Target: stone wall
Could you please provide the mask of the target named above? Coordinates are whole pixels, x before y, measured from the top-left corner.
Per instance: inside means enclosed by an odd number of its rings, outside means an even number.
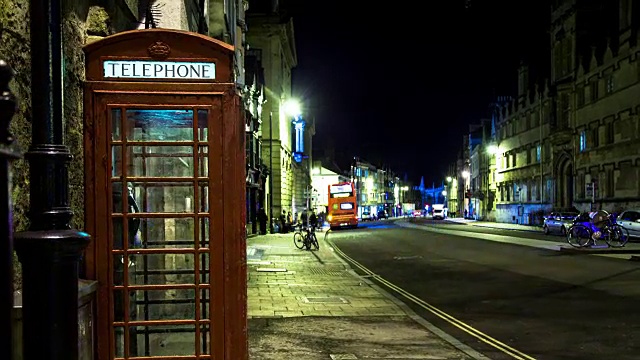
[[[92,28],[104,28],[100,35],[104,36],[109,34],[109,16],[103,11],[97,11],[89,6],[88,2],[63,2],[62,19],[64,66],[64,120],[65,142],[73,157],[69,169],[70,205],[73,212],[72,226],[79,230],[83,228],[84,209],[83,136],[83,102],[84,56],[82,49],[87,40],[87,24]],[[31,143],[31,113],[30,40],[29,5],[27,0],[0,0],[0,55],[16,70],[16,76],[11,86],[19,101],[19,109],[12,122],[11,129],[16,139],[16,145],[22,153],[27,151]],[[19,232],[27,229],[29,225],[27,214],[29,207],[29,170],[27,160],[21,159],[14,163],[13,168],[14,182],[12,192],[14,204],[14,229]],[[21,288],[19,264],[16,260],[16,288]]]

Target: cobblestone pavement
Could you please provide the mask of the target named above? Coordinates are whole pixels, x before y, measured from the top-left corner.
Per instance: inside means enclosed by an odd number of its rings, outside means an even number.
[[[255,237],[248,239],[248,317],[330,316],[352,316],[401,315],[405,314],[394,302],[355,276],[333,255],[332,251],[320,238],[325,234],[321,232],[317,234],[320,240],[320,251],[306,251],[295,248],[292,234],[278,234]]]
[[[437,359],[484,360],[488,358],[456,340],[416,315],[407,307],[367,280],[356,275],[347,265],[334,255],[333,251],[323,239],[325,233],[318,232],[320,251],[298,250],[293,243],[293,234],[273,234],[250,237],[247,241],[249,344],[250,360],[303,360],[412,359]]]

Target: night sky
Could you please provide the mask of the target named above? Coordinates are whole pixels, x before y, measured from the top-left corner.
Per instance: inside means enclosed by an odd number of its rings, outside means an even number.
[[[487,115],[488,106],[494,95],[515,95],[517,88],[517,69],[521,59],[539,67],[544,74],[549,62],[547,29],[550,9],[548,0],[468,0],[416,1],[414,6],[406,2],[378,3],[368,1],[299,0],[286,3],[294,20],[298,62],[293,74],[294,95],[304,103],[306,116],[315,118],[317,131],[314,140],[314,155],[321,155],[323,149],[334,148],[336,161],[346,169],[354,155],[378,165],[385,165],[416,183],[423,175],[426,182],[441,181],[449,164],[455,160],[462,145],[462,136],[468,133],[468,125]]]

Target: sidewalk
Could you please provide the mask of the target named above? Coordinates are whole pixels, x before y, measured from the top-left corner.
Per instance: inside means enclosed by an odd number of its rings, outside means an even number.
[[[324,232],[318,234],[320,251],[306,251],[295,248],[292,240],[293,234],[272,234],[247,238],[249,343],[251,360],[282,360],[293,359],[316,360],[390,359],[488,359],[440,331],[416,315],[405,305],[365,278],[359,277],[338,257],[324,240]]]
[[[475,226],[507,230],[513,230],[534,232],[543,233],[542,226],[534,225],[525,225],[508,223],[504,223],[485,221],[474,220],[459,218],[447,218],[446,221],[454,222],[464,224]]]

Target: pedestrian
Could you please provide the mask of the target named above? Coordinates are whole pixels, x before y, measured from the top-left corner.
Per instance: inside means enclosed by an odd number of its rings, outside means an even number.
[[[280,232],[283,233],[287,233],[286,218],[286,211],[284,210],[282,210],[282,214],[280,216]]]
[[[468,214],[468,210],[466,209],[464,209],[464,218],[466,219]]]
[[[309,217],[309,221],[312,228],[312,229],[316,229],[318,226],[318,219],[315,213],[316,212],[312,210],[311,214]]]
[[[262,208],[261,207],[258,213],[259,231],[260,235],[265,235],[267,232],[267,222],[268,218],[266,213],[264,209]]]

